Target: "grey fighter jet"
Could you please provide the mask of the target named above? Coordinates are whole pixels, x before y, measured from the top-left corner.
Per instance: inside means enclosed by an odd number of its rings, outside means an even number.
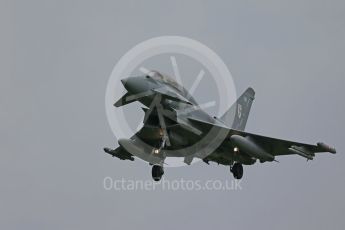
[[[262,163],[275,161],[276,156],[296,154],[309,160],[313,160],[315,153],[324,152],[336,153],[336,149],[320,142],[314,145],[278,139],[250,133],[244,131],[255,94],[253,88],[248,88],[226,112],[219,118],[208,115],[183,86],[179,84],[172,78],[154,70],[145,76],[133,77],[120,80],[128,92],[113,105],[119,107],[137,101],[141,103],[145,114],[142,128],[131,138],[118,140],[119,147],[115,149],[104,148],[105,152],[122,160],[129,160],[133,161],[136,157],[148,162],[152,167],[152,176],[155,181],[159,181],[164,173],[163,169],[166,157],[183,157],[186,164],[190,165],[194,158],[201,159],[206,163],[213,162],[230,166],[230,171],[236,179],[241,179],[243,175],[243,165],[251,165],[258,161]]]

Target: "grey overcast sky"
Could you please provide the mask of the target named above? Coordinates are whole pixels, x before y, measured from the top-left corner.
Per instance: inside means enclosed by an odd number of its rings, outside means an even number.
[[[344,103],[345,69],[345,2],[341,0],[239,1],[162,1],[56,0],[0,1],[1,43],[0,122],[0,229],[160,229],[230,229],[345,229],[345,157],[344,126],[345,108]],[[280,163],[267,163],[246,167],[241,191],[106,191],[103,187],[103,177],[150,180],[151,168],[143,161],[125,162],[111,158],[102,151],[103,146],[116,146],[116,140],[107,123],[104,105],[105,88],[112,69],[124,53],[138,43],[150,38],[164,35],[176,35],[189,37],[207,45],[220,56],[232,72],[238,93],[251,86],[256,90],[256,97],[246,130],[265,135],[311,143],[323,141],[337,147],[338,155],[321,154],[312,162],[296,156],[279,157]],[[171,180],[183,178],[190,180],[232,180],[228,167],[200,163],[193,166],[167,169],[165,179]]]

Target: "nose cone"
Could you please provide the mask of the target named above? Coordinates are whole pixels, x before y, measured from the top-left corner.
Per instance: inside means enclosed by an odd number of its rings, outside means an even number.
[[[133,94],[144,92],[150,89],[150,86],[145,77],[130,77],[121,80],[122,83],[127,90],[129,92]]]

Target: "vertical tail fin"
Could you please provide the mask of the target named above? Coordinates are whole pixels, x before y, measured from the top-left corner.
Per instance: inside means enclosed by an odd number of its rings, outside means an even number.
[[[225,123],[227,125],[233,129],[244,131],[250,111],[253,100],[254,100],[255,92],[252,88],[248,88],[237,100],[221,117],[221,118]]]

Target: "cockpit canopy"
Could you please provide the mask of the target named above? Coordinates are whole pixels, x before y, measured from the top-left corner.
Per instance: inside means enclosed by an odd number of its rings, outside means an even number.
[[[153,70],[147,74],[148,79],[150,77],[155,80],[165,83],[166,83],[178,89],[181,89],[182,86],[181,86],[171,77],[165,74],[164,75],[157,71]]]

